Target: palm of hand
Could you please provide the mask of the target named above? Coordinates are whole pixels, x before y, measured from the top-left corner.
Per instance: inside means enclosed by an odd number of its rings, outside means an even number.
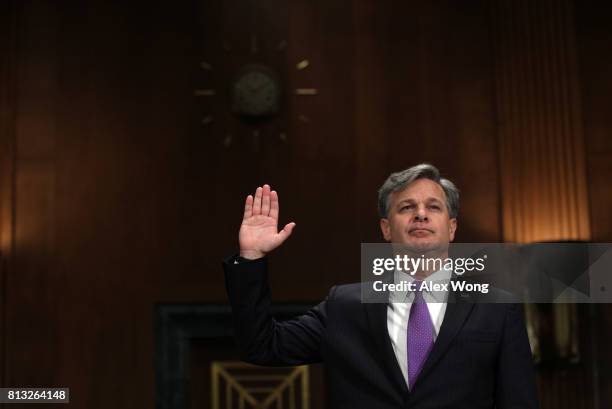
[[[273,250],[288,238],[296,223],[289,223],[282,230],[278,231],[279,202],[277,193],[270,190],[270,185],[265,185],[256,189],[255,197],[250,195],[246,198],[243,219],[239,234],[239,243],[241,256],[253,259],[261,257]]]
[[[268,252],[272,250],[280,244],[279,241],[277,229],[277,221],[272,218],[272,217],[260,215],[256,215],[244,220],[241,226],[239,234],[239,240],[242,248],[256,249],[263,252]]]

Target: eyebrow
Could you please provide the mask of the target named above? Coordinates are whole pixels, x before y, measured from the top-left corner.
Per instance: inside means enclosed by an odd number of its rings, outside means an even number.
[[[436,198],[432,197],[426,199],[426,202],[431,203],[431,202],[435,202],[440,204],[444,203],[442,201]],[[414,203],[415,201],[415,200],[411,198],[409,199],[405,199],[399,202],[398,201],[398,205],[405,203]]]

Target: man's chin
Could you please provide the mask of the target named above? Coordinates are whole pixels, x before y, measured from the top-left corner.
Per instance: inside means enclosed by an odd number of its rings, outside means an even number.
[[[449,246],[445,246],[439,243],[426,241],[427,240],[416,240],[402,243],[398,243],[401,248],[406,252],[417,256],[430,254],[433,253],[437,253]]]

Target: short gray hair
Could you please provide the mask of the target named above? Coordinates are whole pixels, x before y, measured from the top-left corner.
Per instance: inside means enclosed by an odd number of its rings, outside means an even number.
[[[459,191],[452,181],[441,177],[439,170],[431,164],[423,163],[404,170],[399,172],[393,173],[389,176],[378,191],[378,210],[380,218],[387,218],[389,209],[389,198],[391,194],[402,190],[415,181],[419,179],[429,179],[439,184],[445,193],[447,210],[451,219],[457,217],[459,209]]]

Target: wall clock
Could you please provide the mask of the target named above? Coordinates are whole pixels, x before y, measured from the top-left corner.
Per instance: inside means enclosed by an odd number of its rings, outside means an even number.
[[[232,85],[232,111],[240,117],[248,121],[254,121],[267,119],[277,114],[280,108],[281,98],[281,84],[273,70],[263,65],[255,64],[246,64],[238,73]]]
[[[210,87],[194,89],[194,96],[203,97],[211,102],[205,104],[207,112],[201,120],[202,125],[210,127],[215,120],[211,111],[220,103],[242,124],[238,128],[225,120],[217,125],[225,128],[225,134],[222,140],[225,147],[230,147],[234,140],[244,140],[243,135],[238,139],[236,133],[250,132],[252,137],[252,145],[258,150],[263,137],[269,139],[271,133],[277,133],[279,141],[287,142],[286,124],[283,124],[282,113],[287,111],[283,105],[291,100],[292,110],[299,122],[307,124],[311,121],[305,113],[297,112],[293,97],[310,97],[318,95],[318,88],[292,88],[281,75],[288,69],[284,55],[289,43],[283,40],[275,46],[269,46],[275,42],[270,40],[264,54],[261,52],[257,36],[253,34],[250,42],[251,46],[247,56],[243,51],[230,57],[234,49],[239,49],[227,41],[223,41],[223,55],[214,64],[222,67],[220,71],[234,73],[227,76],[221,74],[221,99],[217,89]],[[200,61],[199,66],[205,74],[204,80],[212,85],[214,71],[212,61]],[[311,66],[309,59],[302,59],[294,65],[297,71],[304,71]],[[242,60],[241,64],[236,67],[236,60]],[[233,132],[228,131],[233,127]],[[273,57],[278,53],[279,57]],[[264,130],[267,136],[263,136]]]

